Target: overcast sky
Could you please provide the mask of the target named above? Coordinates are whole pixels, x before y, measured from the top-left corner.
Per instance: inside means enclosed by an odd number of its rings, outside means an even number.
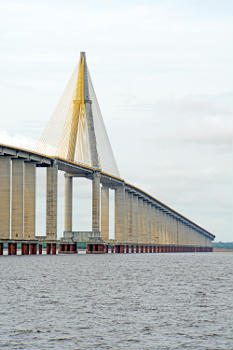
[[[41,134],[54,109],[79,57],[79,51],[86,51],[89,69],[121,175],[126,181],[140,187],[216,235],[217,240],[232,241],[232,132],[233,126],[232,109],[232,0],[176,0],[126,1],[32,0],[1,0],[0,5],[0,101],[1,128],[0,133],[0,143],[5,143],[30,147]],[[85,204],[76,206],[81,227],[74,228],[86,229],[90,222],[83,210],[90,205],[90,198],[86,196],[86,191],[90,191],[90,185],[80,180],[76,191]],[[59,235],[62,230],[62,189],[60,189],[59,206]],[[43,231],[43,220],[39,218],[37,233]],[[39,217],[44,209],[38,203]]]

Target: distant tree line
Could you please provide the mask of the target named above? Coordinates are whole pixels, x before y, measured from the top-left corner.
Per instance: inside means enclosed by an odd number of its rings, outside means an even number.
[[[233,242],[224,242],[218,241],[220,242],[212,242],[212,244],[213,248],[217,248],[228,249],[233,249]]]

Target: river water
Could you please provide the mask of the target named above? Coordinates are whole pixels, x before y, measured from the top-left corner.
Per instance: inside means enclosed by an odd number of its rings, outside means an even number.
[[[0,256],[0,348],[9,350],[18,349],[42,350],[53,349],[60,350],[109,349],[118,350],[123,349],[158,350],[167,349],[218,350],[233,350],[232,332],[233,302],[232,253],[171,253],[169,254],[121,254],[97,255],[21,256]]]

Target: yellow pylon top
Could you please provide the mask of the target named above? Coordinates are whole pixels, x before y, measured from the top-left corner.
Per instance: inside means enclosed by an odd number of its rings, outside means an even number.
[[[73,108],[71,126],[69,138],[69,142],[67,158],[68,160],[72,161],[74,160],[76,144],[78,127],[79,123],[82,123],[85,118],[85,113],[84,92],[84,57],[80,59],[78,77],[78,79],[76,89],[75,97],[73,101]]]

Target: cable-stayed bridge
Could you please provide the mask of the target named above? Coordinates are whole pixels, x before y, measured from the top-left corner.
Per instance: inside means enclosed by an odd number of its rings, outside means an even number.
[[[212,246],[211,242],[215,236],[206,230],[142,190],[126,182],[120,176],[107,133],[92,83],[86,60],[86,55],[82,52],[80,56],[80,60],[55,110],[34,150],[27,150],[11,146],[0,144],[0,255],[3,254],[4,243],[8,245],[8,255],[17,255],[17,246],[21,244],[21,251],[22,255],[42,253],[42,244],[46,244],[46,254],[56,254],[58,244],[60,253],[77,253],[77,243],[83,242],[87,244],[87,253],[107,253],[111,247],[111,252],[120,253],[159,252],[189,252],[212,251]],[[92,232],[73,231],[72,219],[73,195],[73,177],[83,177],[92,181],[92,214]],[[46,195],[46,236],[35,236],[36,215],[35,205],[36,201],[36,171],[37,167],[45,167],[47,172]],[[65,180],[64,203],[64,230],[62,239],[57,241],[57,211],[58,171],[64,172]],[[114,239],[109,239],[109,189],[113,189],[115,193],[115,210],[114,221],[115,228]]]

